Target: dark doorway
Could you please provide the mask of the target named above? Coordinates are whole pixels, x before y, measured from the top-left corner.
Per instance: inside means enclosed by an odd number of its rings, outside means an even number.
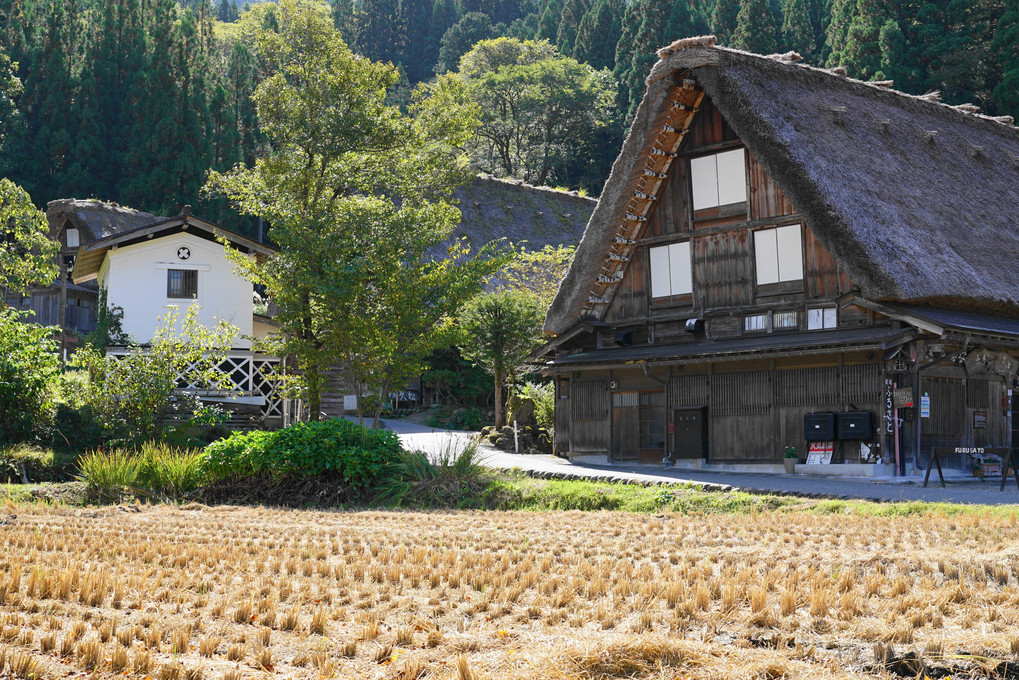
[[[688,408],[673,410],[673,434],[672,457],[676,459],[690,460],[707,458],[707,421],[705,408]]]
[[[666,416],[664,392],[638,392],[618,392],[613,394],[612,443],[612,460],[616,462],[632,461],[643,462],[660,462],[665,455],[666,433]]]

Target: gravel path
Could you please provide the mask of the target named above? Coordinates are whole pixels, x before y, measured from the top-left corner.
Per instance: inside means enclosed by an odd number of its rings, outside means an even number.
[[[828,478],[798,475],[682,470],[656,465],[603,465],[579,464],[551,456],[511,454],[484,445],[481,449],[483,465],[503,469],[518,468],[536,476],[570,477],[652,483],[688,483],[716,490],[739,490],[761,493],[883,501],[928,501],[994,505],[1019,504],[1019,491],[1011,481],[1002,493],[998,491],[1000,480],[976,482],[962,478],[948,481],[948,487],[943,489],[932,480],[930,488],[922,488],[922,476],[893,479]],[[398,434],[406,447],[436,454],[471,441],[476,434],[435,429],[394,419],[385,421],[386,426]]]

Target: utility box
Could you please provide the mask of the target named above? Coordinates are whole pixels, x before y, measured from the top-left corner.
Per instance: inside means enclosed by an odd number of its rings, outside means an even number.
[[[836,439],[836,414],[833,412],[817,412],[804,414],[804,437],[806,441],[813,442],[832,441]]]
[[[870,440],[874,438],[874,420],[873,413],[869,411],[838,412],[837,419],[837,429],[838,439],[845,440]]]

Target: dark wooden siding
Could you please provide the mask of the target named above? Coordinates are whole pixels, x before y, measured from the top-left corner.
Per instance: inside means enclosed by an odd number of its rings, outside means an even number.
[[[705,406],[709,404],[710,393],[709,388],[709,380],[707,375],[691,375],[687,376],[673,376],[669,382],[669,404],[672,408],[688,406]]]
[[[738,137],[709,98],[705,96],[700,106],[692,128],[681,150],[689,151],[697,148],[716,144],[727,141],[736,141]]]
[[[851,289],[852,284],[847,274],[841,270],[834,259],[807,226],[804,237],[806,290],[808,298],[814,299],[821,298],[835,298]]]
[[[592,381],[574,381],[571,386],[571,411],[572,417],[571,440],[571,450],[577,452],[607,452],[609,448],[609,395],[607,382],[602,379]]]
[[[711,403],[714,415],[759,415],[769,413],[773,403],[771,372],[761,371],[712,375],[710,383],[711,387]]]
[[[691,245],[693,271],[694,305],[697,310],[753,304],[753,258],[749,234],[745,231],[714,234],[692,240]]]
[[[690,202],[690,189],[689,168],[687,160],[683,160],[673,163],[670,167],[669,176],[661,190],[660,197],[649,223],[650,227],[648,233],[653,236],[659,236],[689,231],[691,227]]]
[[[556,453],[567,453],[570,449],[571,413],[570,407],[570,381],[566,379],[556,379],[554,417],[555,421],[554,442]]]
[[[605,320],[610,323],[617,321],[640,319],[646,318],[649,301],[647,289],[647,248],[639,247],[634,249],[632,258],[617,289],[615,296],[606,314]]]
[[[754,220],[787,215],[794,215],[796,211],[792,204],[752,155],[748,151],[749,197],[749,203],[750,219]]]

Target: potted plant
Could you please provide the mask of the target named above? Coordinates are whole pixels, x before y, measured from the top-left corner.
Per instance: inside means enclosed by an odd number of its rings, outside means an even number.
[[[785,446],[784,458],[785,472],[788,474],[795,474],[795,466],[799,461],[799,455],[796,447],[790,446]]]

